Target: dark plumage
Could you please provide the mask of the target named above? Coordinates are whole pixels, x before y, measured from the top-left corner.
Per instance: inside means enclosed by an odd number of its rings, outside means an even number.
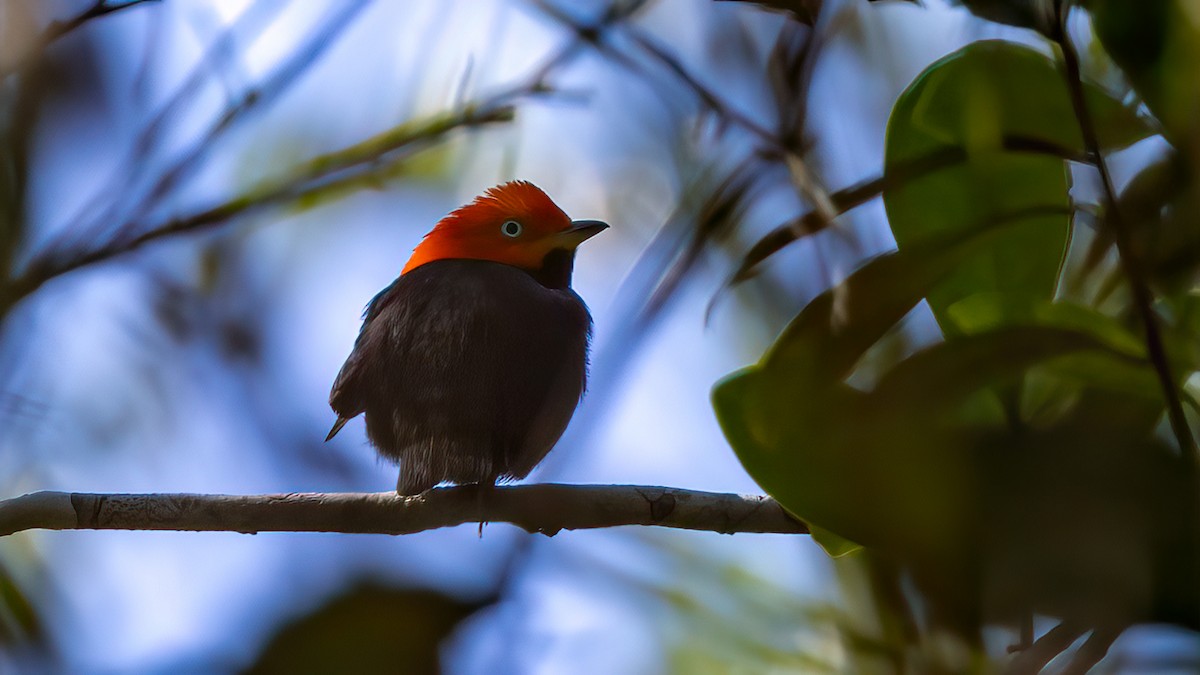
[[[401,464],[397,492],[417,495],[441,482],[494,484],[497,480],[524,478],[546,455],[562,435],[585,389],[591,318],[584,301],[569,287],[576,245],[607,226],[593,221],[570,222],[538,189],[526,184],[507,184],[520,186],[521,196],[535,201],[534,207],[478,200],[444,219],[417,250],[404,273],[369,302],[355,346],[333,385],[329,403],[338,416],[328,440],[351,418],[364,413],[368,438],[382,455]],[[486,237],[497,236],[506,225],[513,240],[513,218],[523,218],[521,247],[496,257],[540,256],[537,267],[485,259],[458,257],[455,252],[488,250]],[[550,208],[562,217],[542,225],[537,219],[545,220]],[[487,194],[505,199],[504,186]]]
[[[396,489],[403,494],[417,494],[442,481],[469,483],[523,478],[541,461],[564,431],[585,388],[591,318],[583,301],[569,288],[546,288],[527,272],[505,264],[478,260],[444,260],[429,263],[400,277],[371,301],[356,346],[334,384],[330,404],[341,420],[365,413],[368,437],[382,454],[401,463],[401,475]]]

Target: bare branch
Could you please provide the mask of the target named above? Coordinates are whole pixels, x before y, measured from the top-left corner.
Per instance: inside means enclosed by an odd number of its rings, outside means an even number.
[[[770,497],[705,492],[652,486],[538,484],[485,488],[474,485],[437,488],[416,497],[403,497],[393,493],[299,493],[267,495],[145,494],[113,494],[38,492],[0,501],[0,537],[31,529],[93,529],[264,532],[269,531],[407,534],[468,523],[504,522],[551,536],[562,530],[603,528],[627,525],[655,526],[725,533],[808,533],[808,527],[791,517]]]
[[[1169,422],[1181,453],[1191,466],[1197,463],[1197,447],[1187,422],[1175,376],[1170,364],[1153,304],[1154,298],[1145,276],[1145,271],[1134,250],[1129,227],[1123,217],[1112,178],[1100,145],[1094,121],[1087,106],[1078,55],[1068,33],[1066,23],[1070,5],[1062,5],[1052,28],[1052,35],[1062,53],[1068,89],[1087,152],[1098,171],[1104,190],[1105,212],[1114,236],[1121,268],[1128,281],[1134,306],[1143,329],[1148,355],[1156,373],[1164,398]]]

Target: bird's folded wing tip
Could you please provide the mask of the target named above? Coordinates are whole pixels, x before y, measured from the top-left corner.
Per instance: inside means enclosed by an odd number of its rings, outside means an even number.
[[[325,438],[325,442],[327,442],[333,438],[341,429],[345,425],[349,418],[339,416],[339,417]]]

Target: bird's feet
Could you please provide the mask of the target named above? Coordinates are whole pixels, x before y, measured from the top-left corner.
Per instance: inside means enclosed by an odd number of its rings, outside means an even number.
[[[476,506],[478,525],[478,536],[482,539],[484,526],[487,524],[488,503],[489,499],[496,491],[495,480],[490,481],[483,481],[470,485],[475,490],[476,498]]]

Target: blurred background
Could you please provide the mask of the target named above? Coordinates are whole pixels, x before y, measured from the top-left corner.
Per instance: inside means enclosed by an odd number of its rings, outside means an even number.
[[[0,296],[0,496],[36,491],[249,493],[389,490],[397,473],[368,447],[360,419],[327,445],[329,387],[357,334],[366,301],[393,279],[422,235],[443,215],[496,183],[520,177],[536,183],[573,217],[604,219],[614,227],[580,251],[574,284],[596,317],[591,386],[567,434],[529,481],[650,484],[727,492],[759,493],[720,433],[709,398],[714,381],[760,356],[784,324],[815,295],[894,243],[878,199],[772,257],[755,279],[727,290],[724,283],[756,240],[844,188],[880,173],[888,114],[901,91],[931,62],[973,40],[992,36],[1032,43],[1028,31],[987,22],[939,0],[797,2],[790,14],[750,3],[673,0],[590,2],[515,0],[406,1],[164,0],[157,2],[0,0],[0,255],[15,282]],[[430,671],[473,673],[844,672],[880,630],[861,567],[833,562],[806,537],[679,532],[631,527],[539,537],[496,523],[403,536],[33,531],[0,540],[0,672],[136,673]],[[1171,629],[1123,635],[1108,663],[1130,663],[1148,652],[1197,657],[1195,638]],[[933,339],[937,326],[925,311],[906,324],[915,340]]]

